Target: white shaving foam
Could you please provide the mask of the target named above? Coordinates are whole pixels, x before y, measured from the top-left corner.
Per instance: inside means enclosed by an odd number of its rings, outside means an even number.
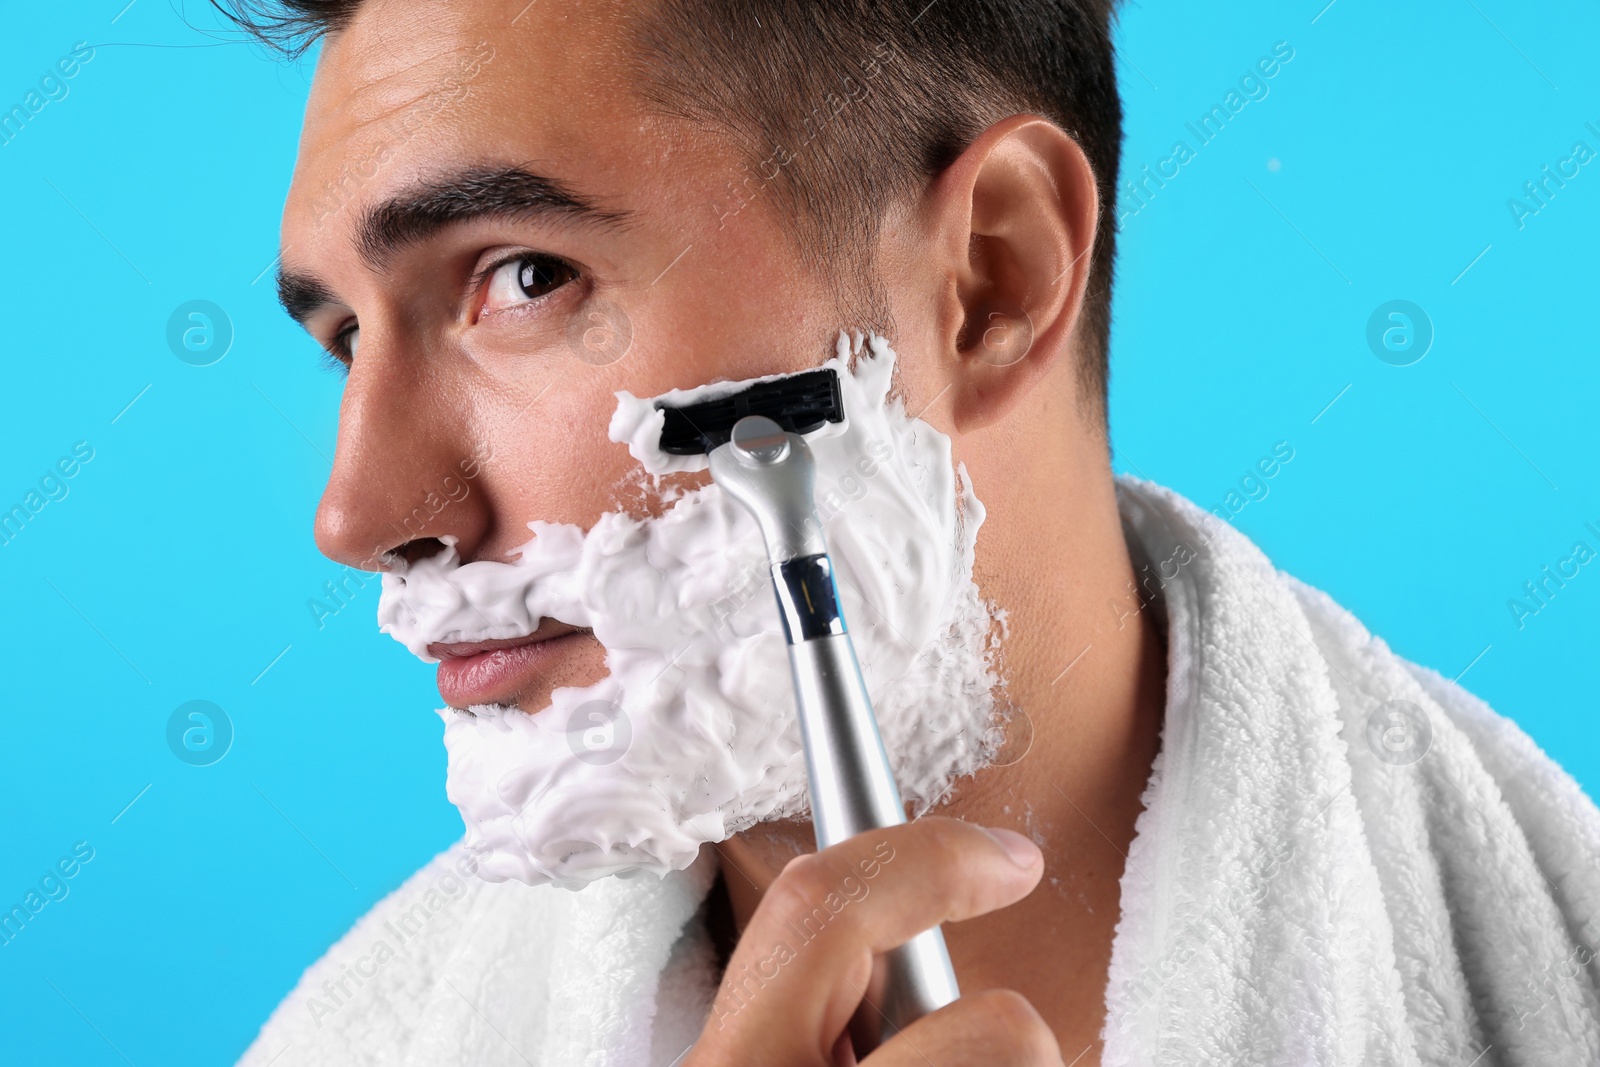
[[[537,521],[513,562],[460,562],[454,547],[383,577],[380,626],[425,661],[429,644],[526,636],[546,617],[592,630],[605,649],[608,676],[592,686],[556,689],[550,706],[534,715],[506,705],[444,710],[448,796],[461,812],[485,878],[578,887],[599,877],[685,869],[704,843],[721,841],[764,820],[807,814],[806,781],[787,659],[759,528],[742,507],[711,484],[678,493],[658,519],[607,513],[590,529]],[[906,412],[890,393],[895,354],[882,338],[839,337],[836,356],[825,364],[839,372],[847,421],[807,437],[816,460],[818,509],[835,567],[845,616],[902,793],[920,813],[944,797],[957,779],[990,761],[1001,738],[996,718],[993,614],[972,580],[974,543],[985,514],[964,468],[953,465],[949,438]],[[707,458],[667,456],[656,447],[662,419],[653,402],[621,391],[609,432],[652,474],[705,469]],[[661,399],[678,404],[744,389],[754,379],[665,394]]]

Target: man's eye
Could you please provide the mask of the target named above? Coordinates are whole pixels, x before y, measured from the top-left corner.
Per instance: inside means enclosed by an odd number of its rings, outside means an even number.
[[[340,333],[337,342],[347,361],[354,359],[358,349],[360,333],[359,326],[353,326]]]
[[[353,324],[336,333],[322,353],[322,362],[327,369],[342,375],[347,375],[356,353],[359,343],[359,326]]]
[[[577,272],[568,264],[552,257],[526,255],[505,263],[494,269],[488,280],[488,285],[483,311],[498,311],[541,298],[577,277]]]

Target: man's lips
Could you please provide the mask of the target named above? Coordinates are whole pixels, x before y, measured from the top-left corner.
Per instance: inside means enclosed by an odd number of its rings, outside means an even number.
[[[592,632],[544,618],[534,633],[520,638],[457,643],[435,643],[428,646],[428,653],[440,660],[437,673],[437,684],[442,698],[452,707],[463,708],[479,704],[510,703],[558,658]]]

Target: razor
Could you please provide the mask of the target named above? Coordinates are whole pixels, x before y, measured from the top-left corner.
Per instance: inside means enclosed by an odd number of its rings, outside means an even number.
[[[786,642],[808,778],[812,818],[818,850],[866,831],[905,823],[904,809],[841,608],[835,576],[814,500],[814,460],[804,435],[845,418],[837,371],[825,368],[754,384],[737,393],[677,407],[657,402],[664,415],[659,447],[671,455],[707,454],[713,481],[752,514],[761,529]],[[865,1054],[918,1018],[958,998],[959,992],[940,927],[933,927],[875,960],[873,979],[849,1029],[858,1054]]]

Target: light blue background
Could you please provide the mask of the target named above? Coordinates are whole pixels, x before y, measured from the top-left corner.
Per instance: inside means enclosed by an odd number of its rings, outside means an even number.
[[[96,455],[0,554],[5,710],[0,906],[10,907],[80,840],[96,855],[0,955],[0,1059],[97,1065],[231,1063],[301,970],[373,903],[461,831],[446,800],[432,674],[375,629],[376,582],[319,630],[306,606],[341,569],[316,554],[309,523],[334,447],[339,383],[274,303],[269,270],[309,72],[200,35],[160,0],[12,5],[0,43],[0,104],[10,107],[79,39],[98,45],[95,56],[0,154],[1,281],[6,323],[0,505],[8,508],[81,439]],[[1506,602],[1600,522],[1594,415],[1600,377],[1595,324],[1600,162],[1590,164],[1519,230],[1506,202],[1581,139],[1600,150],[1600,77],[1591,55],[1600,24],[1594,5],[1455,0],[1399,5],[1357,0],[1201,5],[1155,0],[1127,10],[1120,34],[1129,175],[1161,158],[1279,40],[1295,58],[1122,229],[1112,420],[1118,463],[1213,507],[1278,440],[1296,455],[1235,521],[1283,567],[1333,594],[1403,654],[1463,681],[1517,721],[1592,791],[1600,781],[1594,730],[1600,565],[1590,565],[1519,631]],[[1396,297],[1424,307],[1437,333],[1426,359],[1405,368],[1380,362],[1364,340],[1369,313]],[[237,730],[231,751],[212,767],[185,766],[166,746],[167,717],[192,698],[222,705]],[[164,341],[169,313],[197,297],[225,307],[236,334],[229,354],[208,368],[179,362]],[[195,26],[216,26],[205,4],[189,0]]]

